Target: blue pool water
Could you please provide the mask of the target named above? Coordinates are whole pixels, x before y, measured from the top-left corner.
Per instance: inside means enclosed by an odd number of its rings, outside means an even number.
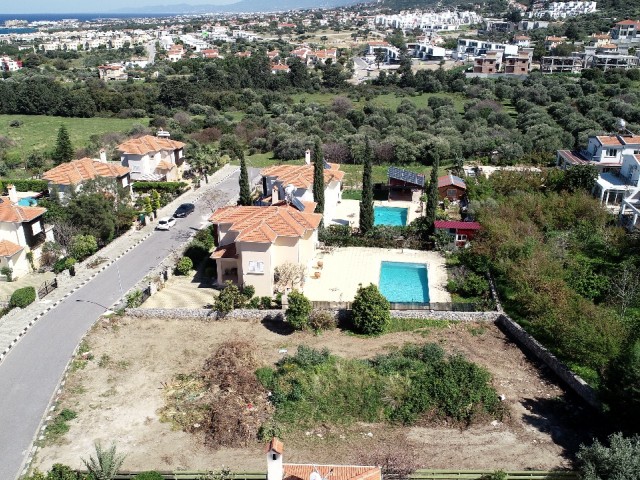
[[[408,208],[404,208],[380,206],[376,206],[374,209],[374,225],[399,226],[405,226],[407,223]]]
[[[424,303],[429,303],[429,297],[427,269],[425,264],[414,263],[388,262],[383,261],[381,265],[379,288],[381,292],[390,302],[401,303],[413,302]]]
[[[18,205],[27,207],[30,206],[36,206],[37,204],[37,200],[32,197],[25,197],[27,198],[23,198],[18,201]]]

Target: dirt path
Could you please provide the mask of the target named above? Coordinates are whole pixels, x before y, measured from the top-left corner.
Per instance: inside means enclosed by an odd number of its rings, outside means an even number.
[[[35,463],[42,471],[58,461],[76,467],[93,452],[93,443],[117,441],[119,449],[128,454],[123,468],[134,470],[161,469],[215,469],[223,465],[239,471],[262,471],[266,469],[262,446],[257,443],[250,448],[212,451],[204,447],[202,439],[187,433],[171,430],[170,425],[160,422],[156,412],[162,405],[163,384],[176,374],[198,371],[209,354],[219,343],[230,338],[247,340],[255,344],[257,356],[266,364],[276,362],[281,348],[293,352],[300,344],[328,348],[336,355],[361,358],[370,357],[406,343],[438,342],[447,352],[464,354],[467,358],[484,366],[492,373],[497,391],[504,396],[512,415],[508,421],[461,430],[442,424],[408,428],[358,424],[343,428],[326,426],[316,431],[289,435],[285,438],[287,462],[344,463],[357,461],[357,452],[364,447],[407,441],[414,446],[420,466],[443,469],[500,468],[521,470],[531,468],[544,469],[569,466],[568,454],[582,438],[575,430],[572,413],[581,410],[493,325],[455,324],[448,327],[392,334],[369,339],[334,331],[317,336],[305,333],[283,335],[257,322],[227,321],[206,323],[188,320],[152,320],[123,318],[115,324],[102,322],[87,337],[94,359],[71,374],[66,384],[61,406],[77,411],[78,417],[70,422],[70,431],[55,444],[50,444],[39,451]]]

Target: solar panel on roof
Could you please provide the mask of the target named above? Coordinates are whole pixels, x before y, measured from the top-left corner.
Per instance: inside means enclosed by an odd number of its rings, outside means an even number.
[[[291,199],[291,204],[297,209],[302,212],[305,210],[305,206],[304,205],[298,198],[293,196]]]
[[[388,167],[388,177],[394,179],[403,181],[420,186],[424,186],[424,176],[396,167]]]

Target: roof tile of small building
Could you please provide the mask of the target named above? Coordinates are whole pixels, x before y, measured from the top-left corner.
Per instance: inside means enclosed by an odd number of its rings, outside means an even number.
[[[618,137],[618,136],[613,135],[610,135],[606,136],[596,136],[597,140],[604,146],[619,146],[623,144],[621,141]]]
[[[453,185],[461,188],[466,189],[466,184],[463,179],[457,176],[449,174],[450,175],[443,176],[438,178],[438,188]]]
[[[7,240],[0,240],[0,257],[11,257],[22,250],[23,250],[23,247]]]
[[[13,204],[12,204],[8,196],[0,197],[0,222],[6,222],[19,223],[31,221],[44,214],[47,210],[41,207],[25,207]]]
[[[323,478],[329,477],[332,480],[382,480],[381,470],[379,467],[371,466],[349,466],[327,465],[309,465],[283,464],[284,474],[284,480],[308,480],[315,470]]]
[[[298,188],[310,189],[313,184],[313,177],[314,167],[311,163],[310,165],[279,165],[266,168],[261,171],[262,176],[274,177],[284,185],[292,185]],[[323,170],[324,179],[325,185],[333,181],[341,181],[344,177],[345,172],[339,170],[340,164],[329,164],[331,168]]]

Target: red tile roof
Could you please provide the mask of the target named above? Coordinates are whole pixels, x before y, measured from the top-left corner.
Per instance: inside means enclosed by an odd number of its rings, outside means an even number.
[[[131,139],[119,145],[118,150],[126,154],[144,155],[153,152],[172,150],[176,150],[185,147],[184,143],[164,138],[147,135],[142,137]]]
[[[622,143],[619,138],[615,135],[610,135],[608,136],[596,136],[597,140],[604,146],[617,146],[622,145]]]
[[[267,446],[267,450],[266,451],[268,452],[272,450],[276,452],[277,453],[282,454],[284,450],[283,447],[283,443],[277,438],[275,437],[271,439],[271,440]]]
[[[625,145],[630,145],[628,144],[636,145],[640,145],[640,135],[622,135],[619,137],[621,142]]]
[[[41,207],[24,207],[17,205],[11,203],[9,197],[4,196],[0,198],[0,222],[4,222],[21,223],[30,221],[44,214],[47,210]]]
[[[0,257],[12,257],[17,253],[23,250],[23,247],[7,240],[0,240]]]
[[[442,221],[436,220],[434,223],[434,227],[437,229],[449,229],[472,230],[481,230],[481,225],[477,222],[450,221]]]
[[[264,207],[254,206],[246,206],[224,207],[219,209],[210,217],[209,221],[215,224],[230,224],[230,231],[238,232],[235,242],[242,241],[260,243],[273,243],[278,236],[298,238],[303,237],[308,231],[317,229],[322,219],[322,214],[302,212],[287,204],[282,203],[277,205]]]
[[[231,244],[217,247],[211,255],[210,257],[211,259],[234,258],[238,257],[236,249],[235,243]]]
[[[332,480],[382,480],[382,476],[380,467],[370,466],[349,466],[327,465],[309,465],[283,464],[284,476],[284,480],[308,480],[313,472],[317,471],[321,477],[325,478],[327,477]]]
[[[87,158],[81,159],[61,164],[51,169],[44,173],[43,178],[57,185],[66,185],[77,184],[100,177],[116,178],[121,177],[129,173],[129,168],[117,164],[104,162]]]
[[[633,25],[640,26],[640,21],[627,19],[616,23],[616,25],[624,26],[628,26]]]
[[[450,175],[443,176],[438,178],[438,188],[453,185],[461,188],[466,189],[466,184],[461,178],[454,175],[448,174]]]
[[[312,163],[311,165],[278,165],[266,168],[261,171],[262,176],[275,177],[285,185],[293,185],[297,188],[301,188],[310,189],[313,184],[313,177],[314,167]],[[325,185],[333,181],[342,181],[345,172],[341,171],[339,164],[329,164],[332,168],[323,170]]]

